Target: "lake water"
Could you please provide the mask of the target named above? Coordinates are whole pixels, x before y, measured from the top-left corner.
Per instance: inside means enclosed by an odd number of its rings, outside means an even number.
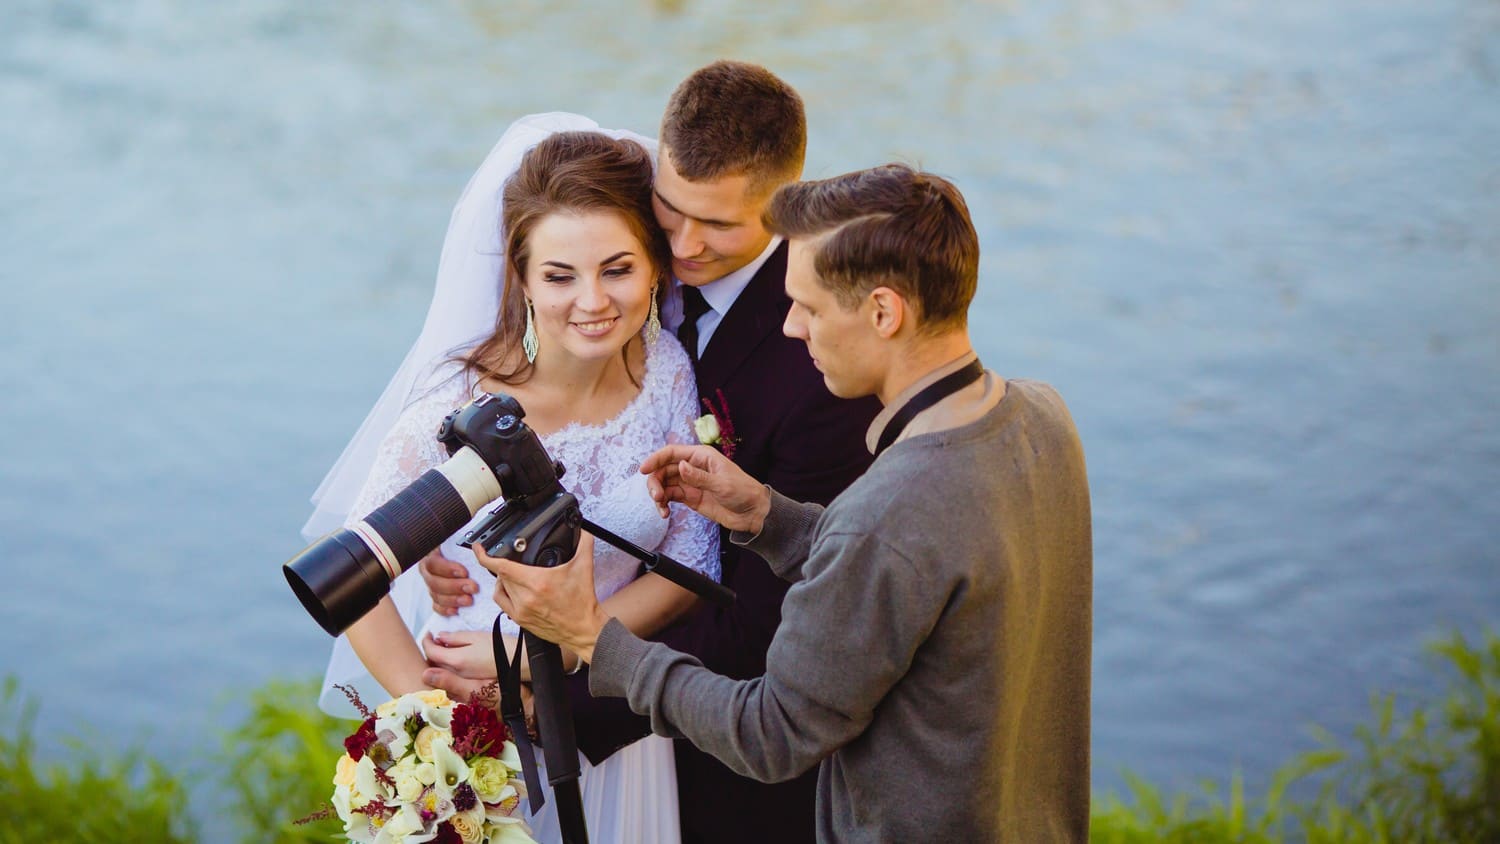
[[[309,495],[416,336],[450,208],[465,180],[512,118],[559,108],[651,134],[670,89],[693,68],[724,55],[766,63],[801,90],[810,109],[810,177],[899,158],[951,176],[967,194],[983,241],[982,283],[972,322],[982,358],[1003,374],[1049,380],[1070,400],[1088,454],[1095,510],[1094,782],[1117,789],[1123,767],[1175,788],[1242,769],[1252,787],[1310,741],[1309,722],[1343,730],[1363,718],[1373,689],[1427,693],[1439,686],[1421,649],[1435,635],[1500,623],[1500,425],[1500,5],[1492,0],[1331,0],[1318,4],[1167,0],[770,4],[662,0],[654,4],[204,4],[155,0],[112,4],[10,2],[0,39],[0,485],[0,668],[45,702],[38,726],[46,749],[80,731],[122,746],[147,734],[162,757],[196,770],[246,688],[321,672],[329,643],[288,592],[279,565],[298,548]]]

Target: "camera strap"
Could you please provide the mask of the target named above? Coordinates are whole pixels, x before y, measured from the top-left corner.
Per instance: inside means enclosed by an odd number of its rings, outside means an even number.
[[[942,400],[980,379],[984,373],[984,367],[977,358],[966,366],[940,379],[917,393],[894,414],[881,433],[874,453],[876,457],[894,443],[901,433],[916,416]]]
[[[523,776],[533,815],[544,805],[546,797],[542,788],[534,750],[527,727],[520,686],[521,666],[521,648],[519,643],[513,656],[508,662],[501,626],[501,617],[497,617],[492,628],[492,640],[495,658],[500,699],[500,717],[508,728],[516,744],[521,763]]]

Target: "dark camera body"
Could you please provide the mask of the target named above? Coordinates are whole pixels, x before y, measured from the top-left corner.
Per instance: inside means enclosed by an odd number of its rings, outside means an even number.
[[[445,416],[436,435],[451,456],[464,447],[472,448],[494,471],[507,499],[524,499],[539,495],[563,491],[559,481],[564,471],[562,465],[552,460],[533,431],[523,423],[525,411],[513,397],[499,393],[485,393]]]
[[[312,544],[284,566],[284,573],[302,604],[326,631],[336,636],[368,612],[387,594],[392,580],[469,522],[481,508],[503,495],[505,502],[464,537],[464,545],[479,543],[489,553],[532,565],[553,566],[570,560],[577,549],[582,522],[578,501],[559,483],[565,467],[551,459],[537,436],[523,421],[525,411],[512,396],[487,392],[447,415],[437,434],[451,456],[447,462],[430,470],[354,526],[331,534]]]
[[[551,460],[534,432],[520,421],[524,413],[514,399],[500,394],[487,394],[449,415],[444,421],[438,438],[452,451],[481,439],[484,451],[496,457],[506,500],[489,518],[465,534],[463,545],[479,544],[492,556],[502,556],[530,565],[552,567],[568,561],[576,553],[583,519],[577,499],[563,489],[559,481],[565,469],[561,464]],[[499,403],[501,416],[489,406]]]

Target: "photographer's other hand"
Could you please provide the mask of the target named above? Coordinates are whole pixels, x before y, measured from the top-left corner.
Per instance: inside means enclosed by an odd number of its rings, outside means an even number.
[[[586,661],[590,661],[598,634],[609,618],[599,605],[594,589],[593,566],[594,537],[583,531],[576,556],[567,563],[551,568],[535,567],[488,555],[476,542],[474,549],[479,562],[499,577],[494,598],[506,614],[524,628],[575,653]]]
[[[668,502],[683,503],[708,518],[727,528],[751,534],[758,534],[770,509],[770,493],[767,487],[750,476],[720,452],[708,446],[668,445],[648,456],[639,469],[648,476],[648,490],[664,518],[668,513]]]
[[[432,599],[434,611],[443,616],[454,616],[460,608],[471,605],[478,590],[478,584],[469,578],[463,565],[441,555],[437,549],[421,558],[418,567]]]

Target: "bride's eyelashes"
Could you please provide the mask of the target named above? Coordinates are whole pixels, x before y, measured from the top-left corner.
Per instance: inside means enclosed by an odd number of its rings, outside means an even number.
[[[607,268],[602,273],[605,278],[610,279],[627,278],[635,272],[634,264],[623,264]],[[571,274],[550,272],[543,274],[543,281],[555,284],[564,284],[574,280],[575,276]]]

